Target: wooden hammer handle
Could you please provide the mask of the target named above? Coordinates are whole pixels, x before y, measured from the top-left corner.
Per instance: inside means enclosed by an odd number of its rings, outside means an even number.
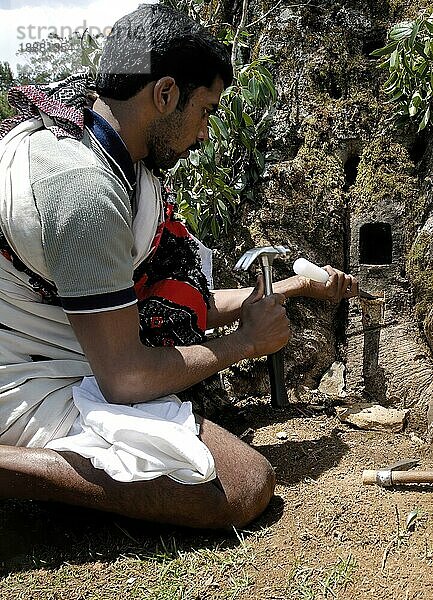
[[[397,471],[392,471],[391,475],[392,485],[411,484],[426,484],[433,483],[433,470]],[[363,470],[362,481],[364,485],[372,485],[377,483],[377,474],[381,471],[373,470]]]

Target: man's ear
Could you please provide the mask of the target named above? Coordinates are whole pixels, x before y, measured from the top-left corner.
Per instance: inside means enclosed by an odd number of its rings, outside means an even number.
[[[155,105],[158,111],[164,114],[168,114],[174,111],[179,101],[180,91],[173,77],[166,76],[157,81],[154,87],[153,98]]]

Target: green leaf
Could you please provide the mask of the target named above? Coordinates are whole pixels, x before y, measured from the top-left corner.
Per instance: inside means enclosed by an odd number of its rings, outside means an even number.
[[[192,165],[196,167],[198,167],[200,164],[200,155],[199,151],[192,151],[191,153],[190,151],[189,159]]]
[[[389,33],[389,39],[399,41],[410,37],[413,29],[412,22],[402,22],[392,27]]]
[[[393,51],[390,57],[390,69],[396,71],[398,68],[400,59],[398,50],[397,49]]]
[[[385,90],[390,86],[395,84],[398,78],[398,77],[397,73],[393,72],[389,78],[385,83],[384,86]]]
[[[253,105],[254,105],[254,97],[252,93],[250,92],[248,88],[243,87],[242,90],[242,95],[250,106]]]
[[[416,68],[419,77],[423,79],[425,74],[426,74],[428,67],[429,66],[427,61],[424,61],[420,63],[420,65]]]
[[[430,107],[427,107],[427,109],[424,114],[423,118],[420,123],[418,130],[418,132],[422,131],[426,127],[430,120]]]
[[[264,155],[260,151],[256,150],[254,152],[255,159],[262,173],[264,171],[265,167],[265,159]]]
[[[243,113],[243,103],[241,98],[237,95],[236,95],[232,98],[230,106],[235,118],[238,123],[241,122]]]
[[[248,73],[244,72],[241,71],[238,76],[238,80],[241,87],[246,86],[248,85],[249,77]]]
[[[426,20],[425,20],[424,24],[429,33],[432,33],[433,35],[433,22],[432,22],[428,19]]]
[[[254,122],[250,115],[244,112],[242,116],[243,118],[244,123],[248,126],[254,126]]]
[[[398,41],[394,41],[385,46],[376,50],[372,51],[369,56],[373,56],[378,57],[391,54],[396,48]]]
[[[410,40],[410,41],[411,46],[414,42],[419,31],[420,27],[420,22],[416,21],[413,24],[412,33],[411,31]]]
[[[421,95],[417,90],[413,95],[411,100],[411,104],[412,104],[418,108],[422,103],[423,100]]]
[[[428,60],[428,56],[425,53],[424,48],[424,44],[419,41],[415,41],[413,44],[413,46],[417,53],[425,59]]]
[[[253,140],[247,135],[243,132],[241,132],[240,138],[243,144],[247,150],[251,151],[253,147]]]
[[[405,51],[402,55],[403,64],[406,72],[411,78],[413,73],[411,62],[410,64],[410,62],[406,52]]]
[[[219,229],[218,224],[215,218],[212,218],[211,223],[211,230],[213,235],[216,240],[217,238],[219,233]]]
[[[392,97],[388,99],[387,103],[391,103],[395,102],[400,99],[403,95],[403,92],[400,90],[396,92]]]
[[[265,84],[269,93],[270,99],[271,102],[275,102],[277,98],[277,92],[274,84],[272,79],[266,78],[265,77],[264,82]]]
[[[257,100],[259,96],[259,86],[257,80],[253,77],[249,82],[248,86],[248,90],[249,90],[252,96],[253,101]]]
[[[222,214],[227,211],[227,209],[226,205],[222,200],[221,198],[217,198],[217,204],[219,209]]]

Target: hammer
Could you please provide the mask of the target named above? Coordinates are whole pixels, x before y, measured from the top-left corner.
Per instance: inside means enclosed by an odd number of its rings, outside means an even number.
[[[264,276],[265,294],[267,297],[273,293],[272,278],[272,266],[274,258],[279,255],[286,256],[289,249],[282,246],[269,246],[249,250],[239,259],[234,268],[236,270],[247,270],[256,259],[259,259]],[[267,357],[268,369],[270,379],[271,395],[271,405],[277,408],[286,407],[288,404],[288,398],[284,378],[284,360],[283,349]]]
[[[419,465],[419,459],[403,459],[403,460],[378,470],[364,470],[362,476],[362,483],[365,485],[371,485],[376,484],[382,487],[390,487],[398,485],[415,484],[433,484],[433,470],[417,471],[410,471],[410,469]]]

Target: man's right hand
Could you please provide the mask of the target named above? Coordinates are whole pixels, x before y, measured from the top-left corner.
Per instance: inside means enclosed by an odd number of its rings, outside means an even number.
[[[284,306],[285,298],[283,294],[275,293],[269,296],[264,296],[264,280],[261,274],[257,280],[256,285],[249,297],[245,299],[242,305],[240,321],[238,333],[243,335],[249,352],[249,358],[258,357],[274,353],[286,345],[291,336],[287,315]]]
[[[283,305],[284,295],[278,293],[264,298],[264,279],[260,278],[254,290],[242,304],[241,313],[241,323],[238,329],[231,334],[192,346],[166,347],[147,347],[141,344],[139,335],[140,327],[138,309],[135,305],[116,310],[87,314],[69,314],[68,317],[106,400],[120,404],[131,404],[147,401],[180,391],[246,358],[258,357],[276,352],[289,340],[288,320]]]

